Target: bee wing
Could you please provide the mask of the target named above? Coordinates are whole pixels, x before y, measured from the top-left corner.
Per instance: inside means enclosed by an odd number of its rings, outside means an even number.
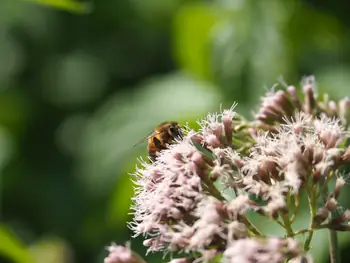
[[[153,132],[143,138],[137,143],[132,147],[135,147],[139,145],[145,141],[151,138],[160,133],[159,131],[155,131],[157,132]]]

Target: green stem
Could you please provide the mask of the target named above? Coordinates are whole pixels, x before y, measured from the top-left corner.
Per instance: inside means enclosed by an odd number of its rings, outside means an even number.
[[[277,219],[274,221],[279,224],[282,228],[286,228],[284,224]]]
[[[227,201],[222,195],[220,191],[219,191],[211,180],[206,176],[202,176],[201,178],[204,182],[203,188],[208,191],[211,195],[221,201]]]
[[[313,228],[302,229],[295,232],[294,231],[294,235],[299,235],[307,233],[312,231],[316,229],[318,230],[321,229],[329,228],[329,224],[323,224],[325,225],[320,225],[312,229]]]
[[[255,225],[251,222],[245,217],[243,215],[242,219],[248,228],[250,231],[251,229],[251,232],[258,236],[264,236]]]
[[[294,211],[290,220],[291,225],[294,221],[299,210],[299,200],[300,202],[299,196],[297,193],[294,197]]]
[[[305,251],[309,251],[310,250],[310,246],[312,239],[315,227],[315,224],[314,219],[316,215],[316,208],[315,193],[315,189],[312,187],[307,187],[307,193],[309,202],[310,214],[310,225],[309,227],[310,231],[308,232],[308,236],[304,244],[304,249]]]
[[[211,186],[205,185],[203,187],[204,191],[205,190],[212,195],[212,196],[221,201],[227,201],[222,195],[220,191],[212,184]]]
[[[285,229],[287,232],[287,236],[289,237],[293,237],[294,235],[293,229],[292,229],[288,214],[282,213],[280,213],[281,216],[283,220]]]
[[[313,235],[314,232],[312,228],[311,228],[309,232],[308,232],[309,234],[304,244],[304,249],[305,251],[309,251],[310,250],[310,246]]]
[[[340,253],[338,243],[337,234],[335,230],[333,230],[329,229],[329,243],[330,261],[332,263],[339,263],[341,262],[340,257]]]
[[[335,230],[329,229],[328,228],[329,238],[329,244],[330,262],[333,263],[341,263],[340,254],[338,243],[337,233]],[[326,199],[328,195],[328,181],[333,177],[334,173],[335,172],[330,172],[325,181],[325,182],[319,192],[318,195],[319,196],[324,193],[324,202],[326,202]]]

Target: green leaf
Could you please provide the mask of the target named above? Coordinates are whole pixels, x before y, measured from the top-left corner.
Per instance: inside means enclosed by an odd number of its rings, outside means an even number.
[[[75,0],[24,0],[31,2],[48,6],[76,13],[85,14],[90,13],[92,10],[92,2],[90,3],[85,3],[79,2]]]
[[[17,263],[34,263],[33,259],[27,250],[24,246],[9,230],[6,226],[2,225],[0,225],[0,255],[1,255],[12,260]]]
[[[212,6],[200,3],[186,5],[178,11],[179,12],[175,15],[174,24],[174,51],[175,57],[180,66],[180,67],[193,74],[204,79],[211,79],[211,44],[210,42],[212,29],[219,19],[219,13],[214,10]]]

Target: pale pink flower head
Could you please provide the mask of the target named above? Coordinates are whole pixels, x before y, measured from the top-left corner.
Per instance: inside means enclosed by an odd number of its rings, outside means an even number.
[[[134,220],[128,224],[136,236],[140,234],[151,237],[143,243],[149,247],[149,251],[168,250],[195,250],[204,249],[215,239],[221,235],[222,229],[220,225],[223,219],[218,213],[214,203],[205,201],[211,196],[222,200],[221,193],[212,182],[221,177],[231,177],[233,169],[237,169],[236,164],[240,158],[232,149],[225,151],[229,138],[228,132],[232,133],[232,119],[235,113],[230,109],[217,116],[211,115],[204,121],[203,130],[205,136],[190,130],[184,138],[171,145],[165,150],[159,152],[156,161],[150,164],[141,161],[141,167],[138,167],[134,175],[134,182],[136,186],[133,206]],[[202,145],[209,153],[213,154],[213,159],[207,156],[195,146],[195,142]],[[218,147],[208,144],[213,136],[220,141]]]
[[[270,91],[266,93],[264,97],[261,98],[261,106],[258,113],[255,115],[255,119],[257,120],[259,124],[273,125],[277,122],[278,123],[283,122],[283,116],[291,116],[295,108],[292,102],[284,91],[280,90],[276,91],[274,86]]]
[[[212,149],[219,148],[226,148],[232,144],[233,120],[235,118],[236,114],[234,110],[237,104],[233,104],[231,108],[225,110],[218,114],[219,113],[208,114],[207,118],[197,123],[202,127],[200,131],[203,136],[203,145],[205,145]]]
[[[315,118],[305,113],[295,113],[295,117],[290,119],[284,118],[285,123],[280,125],[274,132],[258,132],[255,138],[256,143],[251,151],[250,156],[244,159],[244,164],[241,170],[243,174],[241,184],[248,193],[258,196],[265,204],[260,210],[274,218],[278,212],[288,212],[286,196],[290,191],[294,194],[298,194],[304,187],[305,183],[311,180],[315,184],[319,182],[321,183],[337,169],[346,160],[346,151],[337,147],[349,137],[349,135],[340,123],[338,119],[324,116],[320,118]]]
[[[109,253],[107,257],[104,259],[104,263],[145,263],[145,261],[138,255],[131,250],[129,245],[124,246],[120,246],[115,244],[111,244],[113,245],[108,246],[107,249]]]
[[[296,240],[291,239],[275,238],[257,239],[259,238],[244,238],[246,239],[241,239],[234,242],[230,243],[224,252],[224,262],[229,263],[257,263],[255,262],[264,263],[282,263],[286,261],[286,259],[291,259],[299,256],[303,253]]]
[[[134,220],[128,224],[136,235],[142,234],[148,236],[158,236],[158,238],[153,238],[146,244],[150,244],[152,250],[162,249],[167,247],[167,232],[172,230],[166,225],[170,222],[175,222],[185,220],[196,207],[198,202],[202,200],[204,195],[202,191],[202,181],[198,174],[201,169],[206,169],[205,166],[200,169],[192,159],[199,153],[189,139],[185,139],[177,144],[169,146],[169,150],[163,151],[159,154],[157,161],[150,165],[146,163],[141,163],[142,167],[136,170],[134,183],[136,184],[135,195],[133,198],[134,203],[132,207],[134,211]],[[200,163],[200,156],[194,158]]]
[[[326,149],[337,147],[344,139],[346,135],[349,135],[345,131],[345,129],[341,124],[339,119],[326,117],[327,116],[323,116],[319,119],[314,120],[314,127],[315,133],[318,137],[319,139],[324,145]]]

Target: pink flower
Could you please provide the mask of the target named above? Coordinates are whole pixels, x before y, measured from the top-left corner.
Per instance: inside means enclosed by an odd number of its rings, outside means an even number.
[[[109,254],[104,260],[104,263],[145,263],[145,261],[139,256],[130,249],[129,245],[123,246],[119,246],[115,244],[110,245],[112,246],[107,247]]]
[[[244,238],[230,243],[224,252],[224,262],[231,263],[253,263],[257,262],[262,263],[283,263],[288,259],[296,257],[301,254],[301,250],[298,244],[295,240],[291,239],[273,238],[262,239]]]

